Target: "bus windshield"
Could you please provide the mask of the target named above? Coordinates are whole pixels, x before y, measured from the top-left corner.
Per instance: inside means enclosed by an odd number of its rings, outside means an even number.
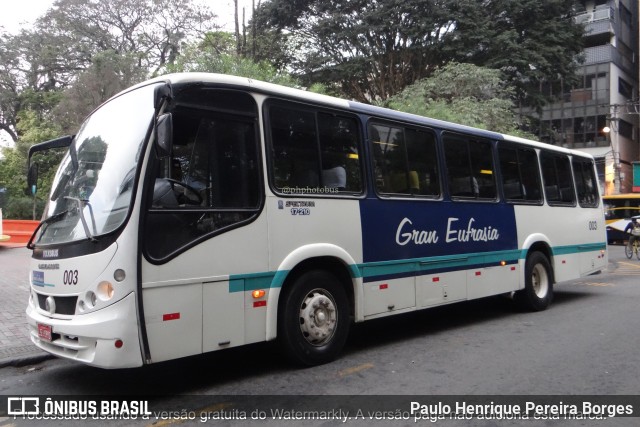
[[[93,239],[116,230],[124,221],[128,213],[133,192],[136,167],[141,156],[141,152],[154,112],[154,90],[157,85],[147,85],[113,99],[99,108],[84,122],[64,158],[53,180],[51,193],[42,219],[43,224],[35,242],[39,244],[56,244],[88,239]]]

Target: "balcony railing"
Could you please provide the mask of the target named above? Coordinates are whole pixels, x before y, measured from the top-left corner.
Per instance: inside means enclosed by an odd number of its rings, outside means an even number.
[[[594,64],[612,62],[627,72],[633,72],[634,68],[633,60],[621,54],[620,51],[610,44],[606,44],[606,45],[590,47],[584,49],[585,56],[583,65],[587,65]]]
[[[614,20],[615,12],[613,8],[609,7],[604,7],[595,10],[576,15],[574,19],[578,23],[583,23],[587,24],[602,21]]]

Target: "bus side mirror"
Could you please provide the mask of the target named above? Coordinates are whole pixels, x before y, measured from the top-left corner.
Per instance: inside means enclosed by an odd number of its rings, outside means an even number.
[[[33,162],[29,167],[27,178],[28,187],[27,191],[30,192],[30,195],[35,195],[37,190],[38,172],[38,164]]]
[[[170,156],[172,151],[173,126],[172,117],[170,113],[159,115],[156,125],[156,144],[158,155],[162,157]]]

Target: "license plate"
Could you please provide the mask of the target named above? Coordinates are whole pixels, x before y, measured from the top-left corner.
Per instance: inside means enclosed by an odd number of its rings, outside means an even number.
[[[52,338],[52,327],[49,325],[42,324],[38,324],[38,335],[40,339],[51,342]]]

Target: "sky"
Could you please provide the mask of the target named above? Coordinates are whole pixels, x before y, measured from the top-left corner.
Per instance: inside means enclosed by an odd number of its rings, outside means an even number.
[[[10,32],[15,33],[21,28],[29,28],[35,20],[46,12],[48,8],[52,6],[55,0],[0,0],[0,25]],[[224,26],[228,30],[232,31],[234,28],[234,17],[233,0],[193,0],[208,5],[218,16],[218,23]],[[239,10],[240,18],[242,15],[242,8],[245,7],[247,16],[250,15],[252,0],[239,0]]]
[[[14,34],[23,28],[30,28],[36,19],[44,14],[53,4],[55,0],[0,0],[0,27],[4,27],[4,30]],[[192,0],[207,5],[218,15],[217,23],[223,26],[226,31],[234,31],[234,4],[233,0]],[[252,0],[239,0],[239,15],[241,20],[242,14],[242,7],[246,9],[246,15],[248,20],[251,12]],[[6,146],[10,144],[10,138],[4,132],[0,132],[0,147]]]

